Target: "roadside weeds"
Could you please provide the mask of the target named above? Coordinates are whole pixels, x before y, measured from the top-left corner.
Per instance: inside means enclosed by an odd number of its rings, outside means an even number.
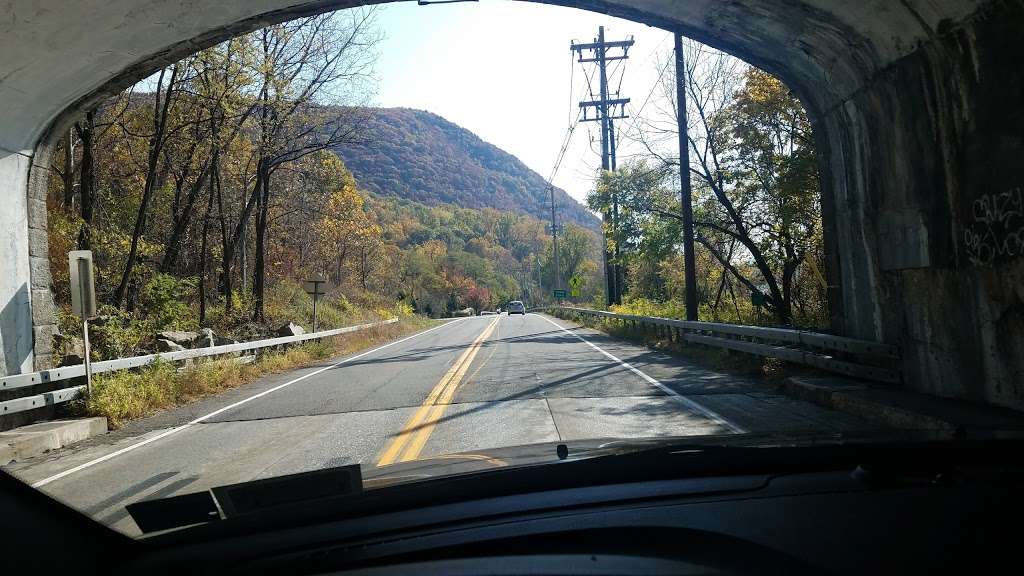
[[[131,420],[151,415],[163,409],[178,407],[251,382],[265,375],[301,368],[328,358],[348,355],[424,329],[436,323],[431,320],[418,316],[402,317],[397,323],[275,350],[261,352],[254,363],[245,364],[228,359],[207,359],[184,366],[168,362],[158,362],[139,370],[127,370],[98,375],[94,378],[92,395],[70,407],[73,413],[84,416],[105,416],[111,429],[117,430]]]

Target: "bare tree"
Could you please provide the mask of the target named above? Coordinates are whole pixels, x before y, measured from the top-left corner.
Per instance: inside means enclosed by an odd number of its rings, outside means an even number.
[[[685,87],[689,109],[687,135],[691,158],[689,169],[694,177],[696,239],[728,272],[751,291],[765,294],[765,301],[780,323],[791,323],[793,275],[803,259],[814,230],[815,203],[806,200],[817,196],[816,182],[805,181],[788,188],[781,185],[794,167],[785,163],[794,158],[805,159],[813,147],[803,110],[778,80],[723,53],[689,40],[685,45],[687,65]],[[672,152],[677,139],[678,115],[674,72],[666,64],[661,77],[661,97],[655,100],[650,113],[639,120],[632,138],[644,148],[647,157],[655,161],[656,169],[679,168],[678,154]],[[784,111],[759,106],[761,96],[782,101]],[[672,208],[647,205],[645,209],[670,217],[679,217]],[[749,259],[760,278],[752,277],[735,259]],[[794,170],[800,179],[808,180],[806,162]],[[794,201],[804,204],[797,211],[790,208]],[[757,97],[750,97],[751,89],[759,91]]]
[[[373,28],[375,9],[366,9],[311,17],[269,27],[255,33],[261,65],[262,84],[258,93],[255,121],[258,138],[255,178],[250,195],[224,257],[226,274],[249,217],[255,212],[255,263],[253,273],[253,317],[258,320],[264,320],[267,238],[274,174],[280,167],[322,150],[331,149],[356,137],[363,113],[351,106],[365,96],[375,57],[372,48],[380,40]]]

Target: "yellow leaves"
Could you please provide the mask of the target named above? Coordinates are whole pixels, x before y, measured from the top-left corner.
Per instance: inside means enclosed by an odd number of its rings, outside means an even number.
[[[778,78],[759,69],[752,67],[746,72],[746,90],[751,100],[759,104],[765,104],[771,101],[786,97],[788,96],[788,90],[784,84]]]

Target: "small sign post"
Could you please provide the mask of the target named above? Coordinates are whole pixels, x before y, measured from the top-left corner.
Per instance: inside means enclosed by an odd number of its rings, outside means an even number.
[[[70,288],[73,314],[81,318],[83,323],[83,342],[84,360],[87,382],[87,394],[91,394],[92,377],[88,323],[89,319],[96,315],[96,306],[93,267],[92,253],[88,250],[78,250],[69,252]]]
[[[751,303],[757,312],[757,320],[759,324],[762,322],[762,311],[766,304],[766,295],[759,291],[755,290],[751,292]]]
[[[325,292],[320,291],[320,286],[327,281],[320,279],[304,280],[306,292],[313,297],[313,310],[312,331],[317,332],[317,307],[318,297],[325,294]]]

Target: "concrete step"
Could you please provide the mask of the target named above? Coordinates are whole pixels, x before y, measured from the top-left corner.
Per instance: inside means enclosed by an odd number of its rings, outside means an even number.
[[[107,432],[107,421],[105,417],[92,417],[79,419],[63,420],[36,423],[0,433],[0,466],[15,460],[22,460]]]
[[[795,376],[787,379],[782,386],[787,394],[894,428],[910,430],[1024,430],[1024,414],[1005,408],[978,404],[956,399],[942,398],[887,385],[881,385],[843,377],[815,377]]]

